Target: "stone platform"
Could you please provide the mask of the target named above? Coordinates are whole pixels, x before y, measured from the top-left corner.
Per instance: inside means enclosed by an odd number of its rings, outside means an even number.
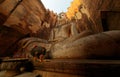
[[[81,76],[90,77],[97,77],[112,76],[112,75],[114,76],[119,75],[120,77],[119,72],[120,74],[120,60],[93,60],[91,59],[87,60],[89,59],[85,60],[87,59],[80,60],[64,59],[60,59],[56,60],[57,59],[53,60],[47,60],[44,62],[40,64],[35,64],[35,69],[44,71],[55,72],[69,74]]]
[[[10,72],[10,69],[11,68],[5,70],[5,67],[3,71],[1,68],[1,72],[0,75],[1,77],[1,73],[5,75],[6,73],[9,74],[15,75],[11,77],[23,77],[31,75],[33,77],[41,76],[44,77],[115,77],[115,76],[119,77],[120,76],[119,72],[120,74],[120,60],[103,60],[83,59],[79,60],[81,59],[46,59],[45,61],[41,63],[39,62],[34,62],[32,61],[34,68],[35,69],[31,72],[25,71],[20,72],[22,73],[15,73],[15,72],[12,68],[11,70],[14,72]],[[9,65],[7,66],[12,65],[8,63],[10,62],[3,62],[8,64]],[[14,64],[15,66],[15,62],[13,62]],[[28,67],[31,68],[33,67]]]

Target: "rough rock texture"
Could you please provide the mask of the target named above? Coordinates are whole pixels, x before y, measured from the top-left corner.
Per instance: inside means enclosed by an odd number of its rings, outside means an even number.
[[[118,0],[92,0],[94,1],[89,0],[85,1],[87,0],[74,0],[71,4],[66,14],[67,14],[69,19],[69,16],[72,16],[71,19],[77,19],[77,23],[78,23],[77,25],[80,32],[87,29],[91,29],[92,30],[96,33],[104,31],[113,30],[120,30],[120,27],[117,25],[120,25],[120,1]]]
[[[15,9],[12,14],[11,14],[7,20],[7,21],[3,24],[8,26],[14,28],[24,34],[30,34],[32,36],[39,37],[43,39],[48,39],[51,28],[55,26],[54,25],[56,21],[55,22],[56,18],[56,14],[54,14],[54,13],[50,11],[45,9],[45,8],[41,2],[42,1],[36,0],[23,0]]]
[[[30,0],[32,1],[28,0],[23,0],[15,9],[13,12],[4,24],[10,27],[14,28],[19,31],[25,34],[32,32],[33,33],[38,33],[36,32],[40,29],[41,25],[45,19],[45,16],[46,10],[42,4],[40,4],[40,1],[36,0]]]
[[[36,36],[43,39],[47,39],[48,40],[50,36],[51,29],[54,27],[55,27],[57,20],[57,13],[56,15],[53,11],[47,10],[45,20],[42,25],[40,30],[39,30],[37,34],[35,34]],[[33,34],[33,36],[34,36],[34,35]]]
[[[40,2],[42,1],[36,0],[0,0],[0,22],[1,26],[0,27],[2,30],[3,31],[6,31],[6,30],[3,30],[3,28],[1,27],[4,26],[5,27],[7,26],[7,32],[9,33],[4,34],[1,32],[0,31],[0,35],[3,35],[1,36],[0,37],[0,44],[1,54],[4,54],[1,52],[7,52],[16,51],[16,49],[14,49],[18,47],[13,47],[15,46],[13,45],[18,46],[14,44],[18,43],[15,41],[17,41],[23,38],[28,37],[32,37],[30,36],[37,37],[44,39],[48,39],[50,34],[51,29],[55,26],[56,20],[57,15],[51,11],[45,9],[44,5]],[[12,35],[10,36],[7,35]],[[9,40],[6,40],[7,39]]]
[[[16,50],[16,46],[15,43],[17,43],[20,39],[24,37],[22,34],[14,29],[8,27],[2,26],[0,26],[0,54],[1,58],[3,56],[10,56],[12,52]]]
[[[83,11],[87,9],[83,8],[79,10],[81,11],[78,13],[81,13],[81,18],[80,19],[76,19],[76,23],[75,21],[77,28],[78,32],[81,33],[83,31],[87,30],[91,30],[96,33],[95,28],[95,23],[88,17],[90,16],[86,16],[88,15],[83,12],[82,13],[82,9]]]
[[[56,42],[55,46],[60,43],[63,44],[61,43],[65,42],[68,38],[70,43],[71,39],[72,38],[73,38],[72,41],[74,40],[74,41],[78,39],[79,41],[79,36],[82,31],[86,30],[95,32],[95,33],[104,31],[109,30],[113,30],[119,29],[119,23],[120,13],[119,15],[120,5],[119,6],[120,1],[118,0],[96,0],[92,1],[90,0],[84,1],[86,0],[81,0],[82,4],[79,8],[79,12],[81,12],[82,18],[78,20],[71,20],[70,22],[66,21],[64,25],[62,22],[59,22],[63,24],[63,25],[59,26],[61,25],[56,24],[57,20],[57,15],[52,12],[53,11],[46,10],[41,1],[37,0],[0,0],[0,24],[8,27],[12,29],[9,30],[12,30],[13,28],[13,33],[9,31],[7,35],[2,32],[0,34],[3,36],[0,36],[0,47],[2,50],[1,54],[3,52],[5,52],[9,50],[9,52],[16,50],[14,46],[18,40],[24,37],[29,37],[33,36],[34,37],[38,37],[42,39],[46,39],[52,42],[52,43]],[[85,37],[86,36],[93,33],[92,32],[85,33]],[[9,34],[11,34],[12,35],[8,37]],[[52,37],[50,37],[49,39],[50,33]],[[9,39],[8,38],[10,39],[6,41],[5,39]],[[83,38],[84,34],[84,32],[82,36]],[[66,44],[64,45],[67,45],[67,41]],[[77,34],[78,36],[78,37],[76,36]],[[57,42],[60,41],[62,42]],[[50,30],[52,29],[52,31]],[[76,37],[77,39],[75,39]],[[95,41],[97,41],[96,39]],[[28,40],[27,42],[29,42]],[[6,44],[7,42],[7,46]],[[66,19],[67,21],[67,18]],[[51,31],[51,34],[50,32]]]
[[[31,53],[30,55],[32,49],[36,46],[37,46],[45,47],[47,50],[47,52],[50,47],[50,45],[47,40],[39,39],[41,38],[29,37],[31,38],[27,38],[20,40],[17,44],[19,49],[15,52],[14,53],[13,57],[16,58],[27,58],[31,57]]]
[[[120,28],[118,27],[120,24],[119,22],[120,18],[120,0],[95,0],[93,1],[89,0],[85,1],[87,0],[81,0],[82,4],[84,5],[88,12],[88,14],[93,22],[95,23],[94,28],[95,26],[95,31],[98,32],[100,32],[104,30],[105,32],[106,30],[106,26],[107,28],[107,30],[114,30],[119,28],[120,31]],[[112,29],[111,27],[112,25]]]
[[[19,3],[19,1],[17,0],[0,0],[0,24],[3,24],[6,20],[11,14],[12,12]]]

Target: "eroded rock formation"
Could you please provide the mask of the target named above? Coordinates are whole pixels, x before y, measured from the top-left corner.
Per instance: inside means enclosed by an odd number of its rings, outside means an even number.
[[[97,33],[99,32],[111,30],[119,30],[120,28],[116,25],[120,25],[118,22],[119,22],[120,14],[119,15],[120,11],[120,1],[118,0],[117,1],[113,0],[97,0],[93,1],[87,0],[88,1],[84,0],[75,0],[70,4],[72,5],[68,8],[68,12],[67,13],[69,18],[69,12],[71,16],[72,15],[72,18],[81,19],[82,19],[83,14],[82,16],[81,11],[84,15],[85,13],[87,17],[90,21],[88,21],[93,23],[92,26],[91,26],[95,33],[96,31]],[[70,11],[71,9],[72,11]],[[72,14],[70,13],[72,12]]]
[[[109,37],[105,36],[105,38],[102,34],[98,34],[95,33],[97,33],[110,30],[115,30],[120,28],[117,26],[113,27],[113,24],[118,25],[119,25],[118,21],[116,24],[117,19],[119,22],[119,4],[118,6],[119,1],[115,1],[111,0],[106,4],[107,0],[97,0],[93,2],[92,2],[89,0],[88,1],[80,0],[80,5],[78,5],[78,8],[73,18],[72,17],[70,21],[65,14],[66,13],[60,13],[58,16],[54,13],[52,11],[46,10],[41,1],[37,0],[16,0],[12,1],[8,0],[5,0],[0,2],[0,16],[1,24],[8,27],[9,28],[13,29],[13,32],[15,29],[15,34],[17,34],[17,37],[13,36],[10,37],[16,39],[12,39],[11,44],[9,44],[6,46],[5,45],[7,44],[2,43],[1,44],[1,45],[2,52],[7,52],[9,48],[11,48],[10,52],[20,50],[16,47],[12,48],[12,45],[15,45],[17,41],[18,41],[23,38],[30,37],[37,37],[41,39],[45,40],[50,44],[51,48],[48,48],[48,51],[49,49],[52,53],[53,58],[80,58],[81,54],[80,56],[79,48],[84,48],[85,47],[80,47],[79,44],[80,43],[85,43],[83,44],[87,45],[86,42],[80,42],[83,38],[87,40],[88,43],[90,41],[92,44],[92,40],[86,39],[89,38],[95,38],[100,35],[101,37],[100,39],[103,39],[103,37],[106,41],[106,45],[108,40],[106,39]],[[44,41],[42,44],[40,44],[37,42],[31,45],[28,43],[37,39],[35,38],[30,38],[32,39],[27,39],[27,41],[23,41],[26,45],[30,45],[26,50],[26,51],[30,51],[31,50],[27,50],[28,48],[32,48],[34,44],[41,45],[42,45],[46,47],[47,49],[47,46],[46,44],[44,45]],[[63,49],[66,51],[70,51],[71,53],[69,57],[67,56],[62,56],[62,53],[64,53],[62,49]],[[76,50],[76,53],[79,53],[77,57],[75,57],[75,52],[74,54],[71,50],[72,46],[69,50],[69,46],[70,44],[73,45],[73,50]],[[56,53],[61,52],[61,57]],[[107,53],[108,50],[106,48],[105,52]],[[92,51],[97,53],[97,49],[94,51]],[[5,43],[9,43],[11,41],[8,41]],[[74,44],[75,46],[77,45],[78,47],[75,47],[74,49]],[[7,37],[7,36],[3,34],[3,36]],[[87,52],[83,50],[83,52],[87,53]],[[95,4],[93,5],[91,7],[91,4]],[[25,46],[22,44],[23,48]],[[74,42],[78,42],[78,43],[74,43]],[[2,47],[3,46],[5,46],[5,47],[6,48]],[[99,46],[98,49],[99,50],[100,50]],[[110,20],[115,19],[112,21]],[[97,44],[94,45],[98,46]],[[112,15],[115,14],[115,16]],[[107,17],[104,16],[108,15],[107,16]],[[97,34],[95,35],[94,35],[92,34]],[[0,38],[3,39],[3,38],[4,37]],[[94,40],[97,41],[97,39]],[[5,42],[5,41],[6,40],[2,41]],[[108,47],[110,47],[109,44]],[[68,49],[66,47],[67,45]],[[97,54],[102,54],[100,53],[99,53]],[[5,8],[8,7],[10,8]],[[10,32],[9,30],[8,33]],[[91,37],[88,36],[90,35]],[[105,47],[101,48],[102,49]],[[105,23],[104,21],[105,19]]]
[[[6,55],[9,55],[10,56],[13,51],[16,50],[16,45],[15,44],[21,39],[25,37],[22,35],[23,34],[18,31],[14,29],[4,26],[0,25],[0,56],[2,57]]]
[[[1,24],[0,26],[1,30],[6,31],[8,32],[6,34],[2,32],[0,32],[0,35],[3,35],[1,36],[0,37],[0,48],[1,52],[0,53],[2,54],[5,52],[11,52],[16,51],[16,48],[18,47],[14,47],[18,40],[22,39],[20,38],[29,37],[38,37],[44,39],[48,39],[50,34],[51,29],[55,26],[57,15],[51,11],[47,10],[44,6],[40,0],[0,0],[0,24]],[[4,28],[3,29],[4,25],[6,29],[7,27],[7,29],[3,30]],[[10,35],[12,36],[7,36]],[[5,40],[8,39],[7,41]],[[3,55],[1,55],[3,56],[5,55]]]
[[[66,17],[65,13],[60,13],[58,16],[51,11],[45,9],[42,3],[38,0],[0,0],[0,53],[0,57],[7,56],[11,56],[15,58],[18,57],[21,59],[25,58],[25,59],[30,57],[29,55],[31,50],[37,45],[38,46],[42,46],[46,48],[48,53],[47,53],[46,57],[49,58],[54,58],[49,61],[44,62],[39,64],[39,67],[36,63],[35,67],[37,68],[36,70],[42,75],[37,75],[33,73],[29,73],[20,75],[20,76],[21,77],[28,75],[37,77],[40,76],[46,77],[47,76],[52,76],[59,77],[57,76],[66,77],[66,76],[73,77],[73,76],[77,77],[82,75],[84,77],[99,77],[106,76],[107,74],[111,76],[110,72],[115,74],[113,75],[119,74],[119,62],[114,60],[88,60],[91,59],[120,59],[120,28],[119,24],[120,16],[120,4],[119,6],[120,1],[118,0],[93,0],[95,1],[87,0],[73,0],[75,1],[79,1],[82,3],[78,3],[77,11],[76,11],[74,16],[70,20]],[[0,66],[2,71],[3,70],[11,70],[11,68],[15,67],[13,71],[17,67],[15,66],[16,62],[11,63],[11,61],[9,65],[9,62],[4,64],[4,61]],[[3,72],[2,76],[10,75],[11,72],[11,76],[15,76],[16,72],[18,71],[9,72],[11,71],[5,71],[7,72]],[[29,66],[28,67],[28,69],[32,67],[27,65],[27,64],[22,61],[23,64],[20,63],[20,67],[21,67],[21,65]],[[22,70],[24,73],[26,69],[22,68],[16,70]],[[2,61],[1,62],[5,60],[0,59]],[[88,59],[86,60],[81,60],[83,59]],[[21,74],[22,73],[18,73],[16,74]],[[10,60],[8,58],[8,57],[6,59]],[[44,73],[43,71],[39,70],[44,70]],[[112,71],[115,70],[114,72]]]

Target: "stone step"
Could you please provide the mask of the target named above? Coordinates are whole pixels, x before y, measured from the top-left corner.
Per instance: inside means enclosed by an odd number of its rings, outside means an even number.
[[[114,75],[118,75],[120,72],[120,60],[79,60],[63,59],[58,59],[53,60],[47,60],[42,63],[37,62],[35,63],[34,64],[35,69],[45,71],[55,72],[64,73],[78,75],[91,76],[95,75],[95,76],[99,74],[101,75],[99,76],[106,75],[112,75],[110,74]]]

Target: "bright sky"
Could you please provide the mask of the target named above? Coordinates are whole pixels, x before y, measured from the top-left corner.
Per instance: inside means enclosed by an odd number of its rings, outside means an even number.
[[[70,2],[74,1],[72,0],[41,0],[44,5],[46,8],[46,9],[50,8],[49,9],[54,11],[55,13],[66,12],[68,7],[70,6]]]

